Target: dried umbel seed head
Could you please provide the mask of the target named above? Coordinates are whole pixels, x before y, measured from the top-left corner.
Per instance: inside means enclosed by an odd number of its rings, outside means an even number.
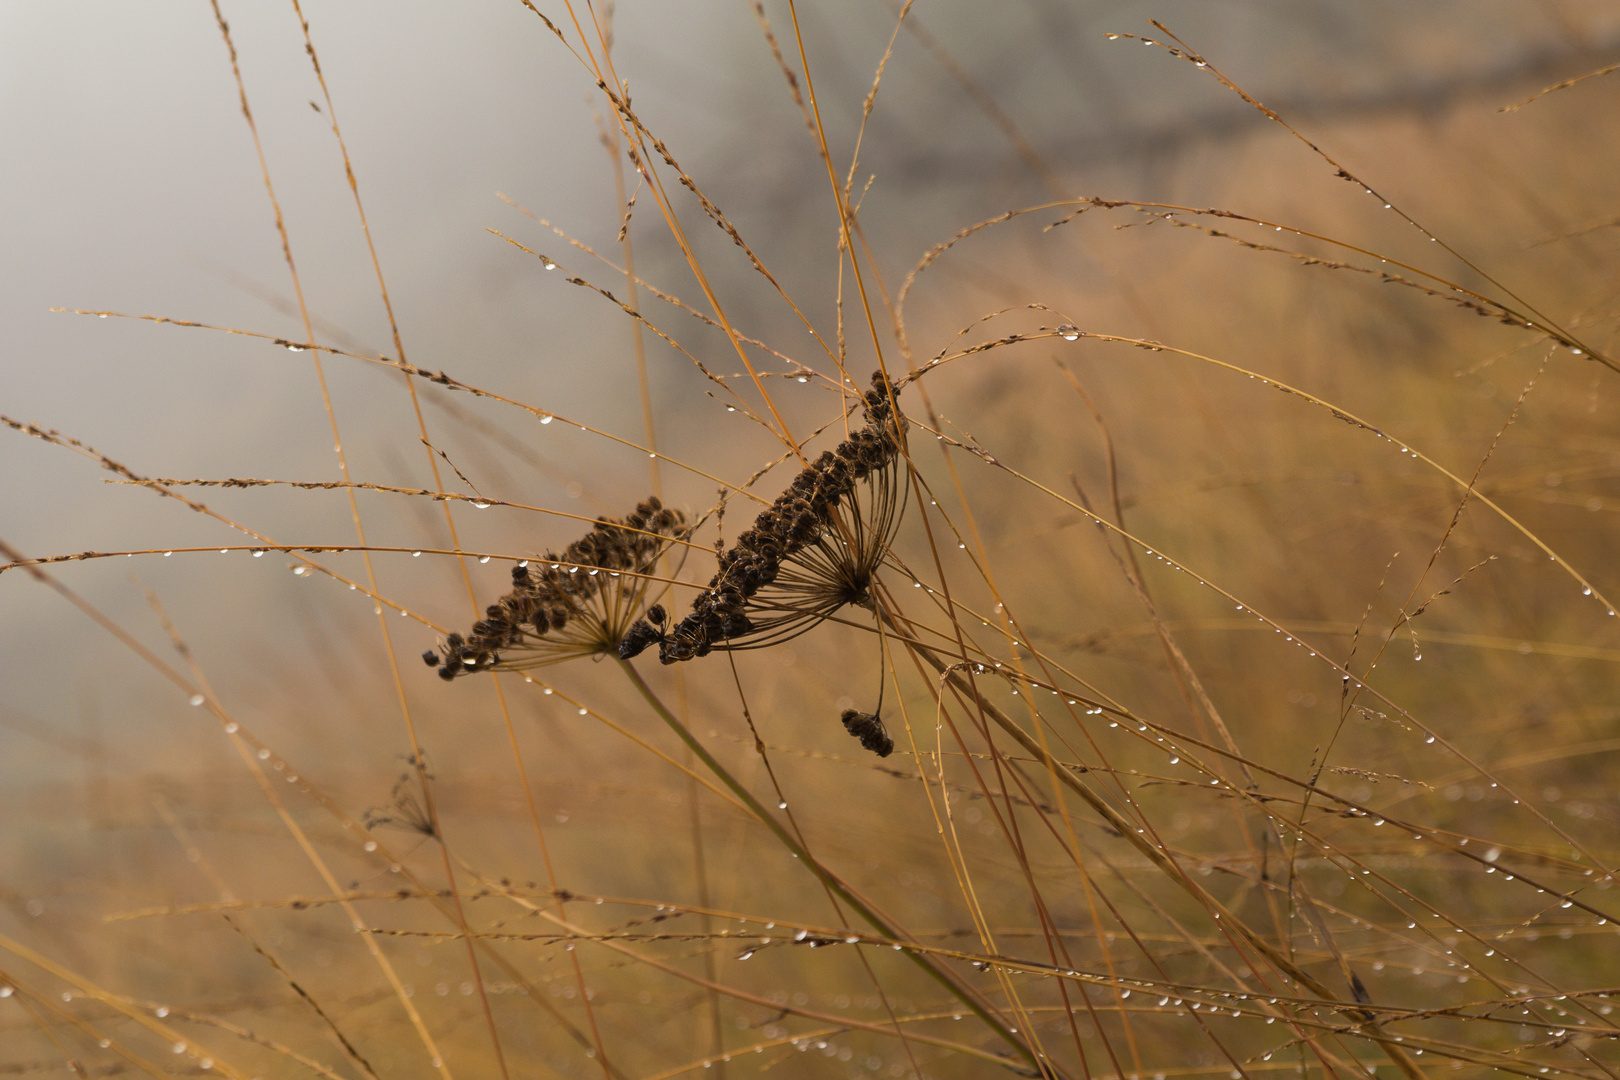
[[[834,449],[824,452],[794,478],[784,493],[718,557],[718,572],[693,602],[691,613],[669,628],[661,618],[632,626],[620,645],[620,655],[627,659],[658,643],[660,662],[669,664],[707,655],[713,649],[755,648],[775,644],[800,634],[847,604],[867,602],[872,578],[885,557],[903,506],[904,489],[898,480],[899,430],[892,402],[896,391],[879,371],[863,400],[868,423]]]
[[[559,555],[551,553],[529,565],[513,567],[513,590],[490,607],[468,635],[448,634],[438,653],[426,652],[422,658],[446,680],[476,671],[522,669],[584,655],[612,653],[633,628],[629,622],[647,590],[647,574],[671,538],[683,535],[685,516],[651,497],[623,520],[597,519],[591,531]]]
[[[887,757],[893,752],[894,744],[879,716],[847,708],[840,714],[843,725],[849,734],[859,739],[863,748],[882,757]]]

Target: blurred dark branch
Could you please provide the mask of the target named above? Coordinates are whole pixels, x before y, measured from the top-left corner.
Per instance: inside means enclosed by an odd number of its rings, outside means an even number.
[[[1443,72],[1395,71],[1366,87],[1340,93],[1291,94],[1285,89],[1258,88],[1256,95],[1289,121],[1314,125],[1400,116],[1435,117],[1458,108],[1473,106],[1493,112],[1510,100],[1609,59],[1620,45],[1620,33],[1580,47],[1543,44],[1528,46],[1512,55],[1481,59],[1471,67]],[[1067,140],[1033,135],[1045,160],[1056,169],[1083,162],[1088,170],[1180,155],[1202,146],[1225,143],[1264,130],[1250,109],[1206,95],[1189,84],[1188,92],[1211,102],[1160,121],[1136,116],[1126,101],[1090,113],[1110,122],[1103,129],[1081,127]],[[970,186],[1019,173],[1024,147],[976,145],[971,154],[939,152],[932,141],[904,137],[897,130],[889,145],[901,148],[894,163],[885,167],[885,178],[901,187]],[[1001,106],[1014,120],[1024,110],[1015,102]],[[881,109],[873,121],[881,123]]]

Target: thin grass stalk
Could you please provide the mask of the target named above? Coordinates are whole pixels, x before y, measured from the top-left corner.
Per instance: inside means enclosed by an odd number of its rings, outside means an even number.
[[[903,936],[828,869],[823,867],[766,809],[690,732],[668,709],[630,661],[615,658],[639,693],[685,745],[736,795],[757,819],[767,826],[780,842],[821,880],[824,885],[850,906],[878,932],[893,941],[903,941]],[[947,990],[999,1036],[1041,1077],[1061,1077],[1052,1064],[1043,1060],[967,988],[961,986],[949,973],[926,957],[910,949],[902,949],[904,954]]]
[[[354,907],[353,900],[340,886],[267,780],[260,766],[264,759],[280,770],[286,763],[277,755],[266,760],[249,751],[268,754],[271,749],[243,725],[226,729],[249,772],[258,781],[263,793],[326,883],[355,930],[364,938],[367,950],[380,967],[433,1061],[443,1059],[394,969],[375,942],[376,935]],[[0,539],[0,553],[22,566],[30,576],[56,591],[189,697],[201,692],[211,711],[223,724],[236,725],[193,662],[190,650],[159,611],[178,651],[191,667],[195,681],[191,681],[94,606]],[[461,933],[523,990],[525,999],[541,1008],[584,1049],[592,1049],[592,1039],[572,1026],[491,943],[479,935]],[[341,809],[336,802],[306,781],[299,786],[350,835],[359,841],[375,840]],[[439,893],[429,889],[384,846],[378,845],[376,856],[400,867],[404,879],[432,903],[448,922],[456,922],[453,911],[442,900]],[[627,1080],[619,1069],[608,1062],[606,1067],[610,1080]],[[279,1045],[254,1036],[253,1040],[282,1053],[290,1053]],[[451,1074],[447,1063],[440,1068],[446,1076]]]
[[[437,804],[413,718],[406,701],[386,621],[377,610],[412,748],[412,756],[427,815],[440,844],[443,867],[450,885],[454,913],[467,939],[467,955],[501,1077],[509,1077],[503,1048],[459,890],[439,819]],[[405,347],[362,201],[350,155],[337,120],[336,111],[300,1],[289,0],[304,37],[306,51],[324,99],[331,130],[341,154],[347,180],[386,314],[398,359],[406,363]],[[436,489],[444,488],[437,461],[429,439],[415,383],[407,374],[403,378]],[[456,557],[471,606],[476,614],[478,605],[464,555]],[[497,686],[497,698],[515,754],[517,745],[515,732],[503,693]],[[453,547],[460,549],[459,537],[448,501],[442,508]],[[588,995],[584,994],[583,972],[575,969],[594,1036],[597,1027]],[[528,781],[519,755],[517,763],[526,788]],[[306,337],[313,344],[313,334],[308,325],[306,308]],[[598,1051],[605,1067],[606,1055],[598,1041]],[[357,503],[354,508],[357,531],[360,523]],[[346,482],[350,479],[345,459],[343,475]],[[370,554],[363,555],[370,575]],[[347,496],[354,505],[355,493],[351,488]],[[361,544],[366,543],[362,529]],[[336,436],[335,414],[332,421]]]
[[[671,201],[642,136],[646,130],[629,110],[626,87],[614,68],[611,55],[605,51],[599,64],[571,0],[565,0],[565,4],[589,59],[588,63],[600,87],[614,104],[616,120],[627,143],[636,148],[642,170],[673,238],[681,249],[686,261],[720,325],[751,378],[777,425],[773,433],[802,461],[801,443],[793,436],[724,310],[685,232],[680,225]],[[605,44],[600,26],[596,25],[598,42]],[[608,91],[607,76],[612,76],[614,91]],[[657,144],[663,157],[667,152],[661,144]],[[536,14],[531,0],[523,0]],[[596,12],[590,8],[594,26]]]
[[[303,1003],[311,1009],[357,1070],[370,1080],[381,1080],[377,1072],[334,1018],[297,979],[270,946],[245,925],[225,912],[220,912],[220,918],[252,948],[284,981]],[[184,851],[189,862],[196,866],[220,894],[222,902],[229,903],[237,899],[229,884],[208,858],[176,816],[166,800],[159,795],[154,801],[156,811]]]
[[[956,691],[970,700],[1044,766],[1049,773],[1068,787],[1170,878],[1218,916],[1222,925],[1233,929],[1277,969],[1324,1000],[1334,1003],[1370,1039],[1378,1045],[1409,1080],[1427,1080],[1409,1055],[1380,1031],[1379,1025],[1365,1013],[1341,1001],[1338,995],[1295,964],[1286,954],[1266,940],[1214,898],[1195,887],[1169,855],[1142,837],[1128,820],[1051,756],[1044,744],[1028,734],[1000,708],[980,695],[976,688],[927,646],[906,638],[908,646],[935,668]],[[906,637],[903,632],[880,607],[879,616],[899,637]]]
[[[315,340],[312,322],[290,246],[287,230],[249,103],[229,28],[216,0],[211,0],[216,22],[226,44],[244,118],[248,123],[296,296],[306,344],[313,347]],[[400,360],[404,362],[404,347],[361,200],[353,167],[339,129],[333,104],[299,0],[290,2],[303,34],[306,48],[327,105],[327,114],[343,157],[345,172],[364,234]],[[443,838],[415,724],[405,693],[390,632],[380,605],[376,612],[391,673],[411,747],[427,812],[436,836]],[[450,882],[455,916],[467,936],[469,961],[502,1078],[509,1075],[476,953],[448,854],[441,843],[445,872]],[[312,349],[312,357],[344,482],[351,481],[349,465],[319,351]],[[346,492],[371,592],[380,592],[354,488]],[[413,380],[406,376],[405,381],[425,443],[426,431]],[[443,488],[431,451],[428,456],[437,488]],[[454,544],[455,530],[446,504],[445,511]],[[471,596],[471,583],[462,559],[463,576]]]

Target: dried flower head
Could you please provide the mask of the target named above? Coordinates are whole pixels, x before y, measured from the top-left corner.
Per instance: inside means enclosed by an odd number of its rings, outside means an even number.
[[[801,471],[781,496],[719,558],[718,572],[693,602],[691,613],[667,630],[661,618],[638,621],[620,643],[620,655],[627,660],[657,643],[661,663],[668,664],[706,655],[712,650],[766,647],[795,637],[846,605],[868,603],[873,577],[886,555],[904,504],[904,489],[894,466],[899,456],[898,426],[903,420],[892,407],[895,391],[881,373],[873,374],[873,388],[863,398],[867,425]]]
[[[623,520],[597,519],[590,532],[563,551],[513,568],[513,589],[488,609],[467,635],[451,633],[437,651],[423,653],[424,662],[447,680],[476,671],[525,669],[575,657],[611,653],[632,630],[631,621],[648,590],[647,574],[671,538],[682,535],[685,519],[680,512],[666,507],[654,495]]]

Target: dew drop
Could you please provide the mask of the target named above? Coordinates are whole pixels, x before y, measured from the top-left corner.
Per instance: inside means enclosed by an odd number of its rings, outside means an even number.
[[[224,729],[227,734],[236,734],[240,729],[239,724],[234,721],[229,721],[224,725]]]
[[[472,506],[479,509],[490,508],[488,507],[492,504],[488,502],[479,500],[481,501],[473,501]]]
[[[264,552],[263,550],[256,550],[252,553],[252,557],[259,558],[263,556]]]
[[[490,556],[486,555],[478,560],[480,564],[487,564],[490,560]]]
[[[554,418],[548,414],[540,417],[540,424],[545,425],[550,424]]]

